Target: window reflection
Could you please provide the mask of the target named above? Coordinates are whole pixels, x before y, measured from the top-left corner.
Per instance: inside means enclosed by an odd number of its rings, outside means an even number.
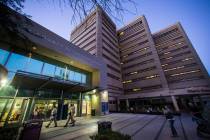
[[[86,83],[86,75],[82,74],[82,79],[81,83]]]
[[[69,79],[70,81],[74,81],[74,72],[70,70],[69,73]]]
[[[43,62],[36,60],[31,58],[27,66],[27,71],[30,72],[34,73],[39,74],[41,73],[42,65],[43,67]]]
[[[65,73],[65,69],[60,67],[56,67],[55,70],[55,77],[60,79],[64,79]]]
[[[74,81],[79,82],[81,82],[81,74],[77,72],[75,72],[74,77]]]
[[[18,70],[24,70],[26,69],[26,65],[28,61],[29,58],[26,57],[18,54],[13,53],[10,58],[6,66],[6,68],[10,71],[16,72]]]
[[[52,76],[53,77],[55,73],[55,66],[51,64],[45,63],[44,64],[43,73],[41,73],[45,75]]]
[[[28,57],[14,53],[12,53],[6,65],[6,68],[9,70],[8,77],[9,80],[12,80],[15,74],[18,70],[34,73],[39,74],[41,74],[54,77],[61,79],[69,80],[75,82],[84,83],[84,85],[87,81],[87,75],[84,74],[79,72],[75,72],[74,70],[71,70],[67,67],[64,68],[64,67],[55,66],[55,65],[43,62],[30,57]],[[9,55],[9,52],[4,50],[0,49],[0,64],[2,64],[4,65],[6,60]]]

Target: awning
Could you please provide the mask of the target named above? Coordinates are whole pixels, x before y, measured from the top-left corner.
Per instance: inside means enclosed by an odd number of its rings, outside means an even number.
[[[56,90],[60,90],[69,91],[73,93],[82,92],[84,92],[92,90],[93,88],[84,84],[79,83],[66,80],[61,79],[48,76],[37,74],[22,71],[18,71],[15,75],[11,83],[11,85],[17,88],[22,89],[38,90],[49,89]]]

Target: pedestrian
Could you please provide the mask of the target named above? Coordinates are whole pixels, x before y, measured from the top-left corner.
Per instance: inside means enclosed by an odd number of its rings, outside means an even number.
[[[57,109],[54,103],[51,113],[50,120],[48,124],[47,126],[46,124],[46,128],[48,128],[52,122],[53,120],[56,128],[57,126],[57,119],[56,121],[57,115]]]
[[[66,124],[65,123],[64,127],[67,127],[69,123],[69,121],[71,121],[70,124],[72,124],[72,126],[75,126],[75,122],[76,122],[74,118],[75,112],[75,108],[74,104],[71,104],[69,108],[68,116]]]
[[[170,125],[171,130],[173,138],[174,137],[178,137],[177,131],[176,130],[174,126],[174,124],[175,120],[172,112],[166,105],[165,108],[164,107],[163,112]]]
[[[37,106],[36,106],[33,112],[33,119],[38,119],[38,115],[39,111]]]

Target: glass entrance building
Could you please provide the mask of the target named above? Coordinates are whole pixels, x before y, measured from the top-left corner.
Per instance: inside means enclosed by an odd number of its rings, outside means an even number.
[[[4,69],[8,72],[5,77],[1,78],[0,93],[0,127],[9,124],[18,123],[33,118],[35,109],[38,110],[38,117],[44,120],[48,120],[51,112],[52,106],[56,106],[58,110],[58,119],[67,119],[68,105],[70,104],[74,104],[76,108],[76,114],[77,116],[94,114],[99,115],[108,113],[108,93],[106,90],[106,68],[103,61],[95,57],[76,47],[72,44],[64,39],[36,23],[5,7],[1,7],[2,16],[7,16],[9,22],[20,23],[20,27],[13,27],[18,28],[15,33],[7,28],[6,29],[4,24],[0,24],[0,69]]]

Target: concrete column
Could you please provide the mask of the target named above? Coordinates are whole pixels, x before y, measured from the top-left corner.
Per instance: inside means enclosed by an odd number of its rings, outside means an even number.
[[[117,102],[116,107],[118,113],[120,110],[120,101],[117,97]]]
[[[130,100],[126,99],[126,108],[128,112],[129,110],[129,101]]]
[[[173,104],[173,105],[175,109],[175,111],[179,112],[180,111],[175,97],[173,96],[171,96],[171,97]]]

